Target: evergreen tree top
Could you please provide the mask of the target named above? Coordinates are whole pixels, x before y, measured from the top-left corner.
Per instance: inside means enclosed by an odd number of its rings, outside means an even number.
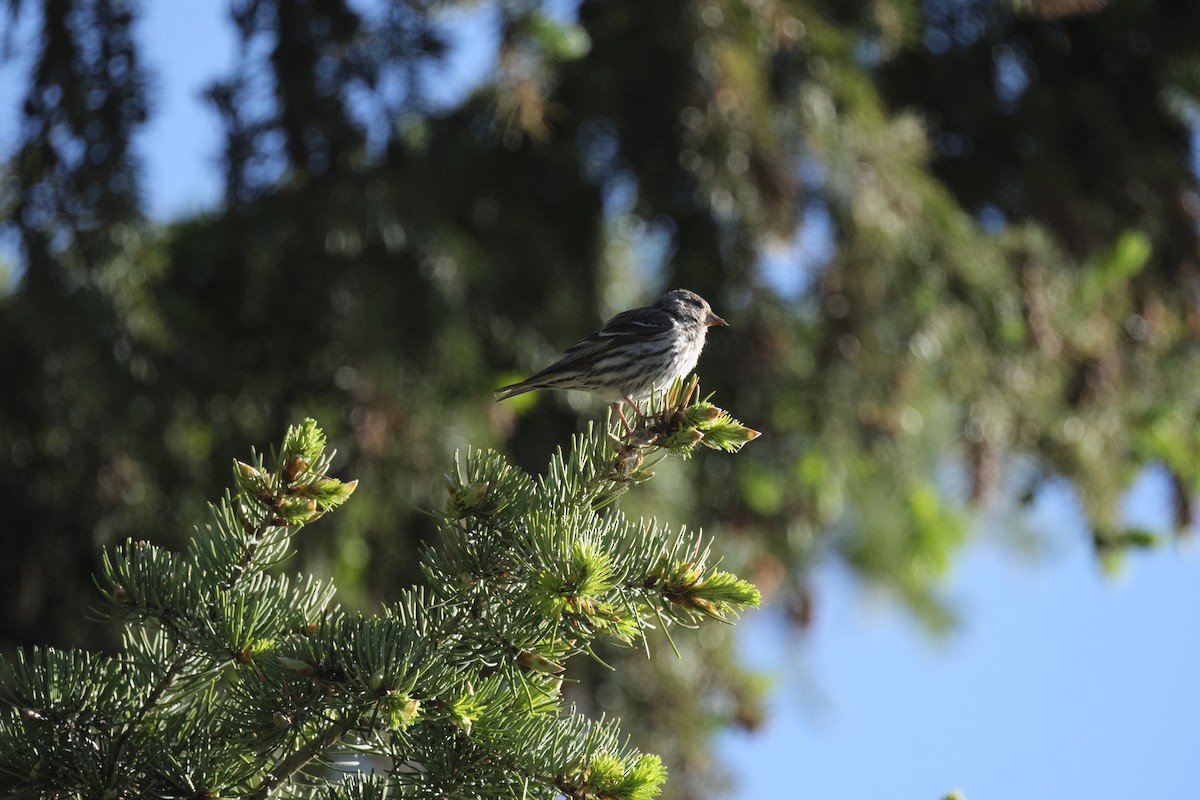
[[[693,402],[695,382],[675,386],[622,436],[616,426],[591,426],[552,458],[546,474],[534,479],[491,451],[470,451],[453,466],[439,542],[419,555],[429,585],[402,590],[378,615],[353,614],[337,606],[332,584],[278,572],[300,530],[350,499],[358,483],[332,477],[323,433],[311,418],[289,430],[278,452],[235,463],[232,486],[179,554],[133,539],[105,553],[99,584],[107,617],[125,623],[123,646],[115,655],[34,647],[0,663],[0,791],[7,797],[245,797],[479,797],[651,798],[666,775],[659,757],[629,747],[616,720],[585,718],[562,698],[570,660],[603,639],[647,646],[650,631],[726,619],[760,600],[754,586],[713,566],[710,547],[699,532],[625,518],[615,503],[630,485],[653,477],[647,463],[671,453],[687,456],[698,445],[731,452],[758,435],[706,401]]]

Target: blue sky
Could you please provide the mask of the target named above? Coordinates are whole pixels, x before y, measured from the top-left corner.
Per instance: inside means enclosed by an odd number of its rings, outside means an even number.
[[[831,564],[816,574],[818,616],[810,633],[796,638],[770,610],[746,616],[738,631],[746,659],[777,674],[769,724],[758,735],[722,735],[719,753],[741,784],[736,800],[769,797],[936,800],[956,788],[969,800],[1110,799],[1200,796],[1200,639],[1194,626],[1200,606],[1200,567],[1194,552],[1171,545],[1131,558],[1120,578],[1107,578],[1097,567],[1070,495],[1061,489],[1045,493],[1035,520],[1047,546],[1033,561],[994,536],[982,536],[965,552],[945,587],[963,619],[957,632],[934,641],[902,613]],[[148,66],[155,71],[156,112],[140,143],[149,178],[148,211],[162,221],[214,206],[220,197],[218,121],[199,98],[205,84],[234,65],[233,39],[223,0],[185,3],[146,2],[142,34]],[[1161,474],[1149,471],[1125,502],[1129,520],[1162,531],[1166,489]],[[0,65],[0,149],[11,146],[23,78],[20,63]],[[473,82],[486,74],[487,62],[470,49],[445,77],[449,83]],[[785,274],[787,252],[773,255],[770,269]]]
[[[1196,610],[1200,607],[1200,571],[1194,554],[1169,546],[1132,558],[1119,578],[1105,578],[1096,564],[1070,496],[1056,489],[1040,505],[1038,526],[1046,532],[1050,552],[1033,563],[997,540],[983,538],[959,561],[947,588],[963,619],[958,631],[936,642],[895,609],[870,600],[852,580],[833,567],[818,574],[819,611],[813,632],[801,640],[789,636],[778,617],[768,612],[746,620],[740,632],[745,657],[779,676],[765,734],[723,736],[722,748],[741,777],[740,799],[768,797],[849,798],[938,798],[956,788],[969,800],[1165,797],[1200,797],[1200,652],[1194,631]],[[1165,509],[1165,480],[1153,470],[1142,477],[1126,502],[1128,517],[1160,530],[1164,521],[1155,509]]]

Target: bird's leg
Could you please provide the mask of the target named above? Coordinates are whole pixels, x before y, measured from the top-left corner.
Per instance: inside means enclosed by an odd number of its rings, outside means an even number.
[[[632,428],[628,423],[623,413],[620,402],[614,402],[611,407],[618,417],[624,428],[627,436],[632,433]]]
[[[635,401],[628,394],[623,395],[624,399],[632,408],[639,422],[640,423],[644,422],[646,418],[645,414],[640,409]]]

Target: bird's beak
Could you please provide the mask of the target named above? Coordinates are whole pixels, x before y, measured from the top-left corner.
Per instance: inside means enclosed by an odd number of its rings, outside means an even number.
[[[720,326],[728,326],[728,323],[724,319],[709,311],[706,316],[705,321],[705,327]]]

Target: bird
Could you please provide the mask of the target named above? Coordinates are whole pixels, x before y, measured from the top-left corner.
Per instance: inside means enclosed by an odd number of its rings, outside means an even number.
[[[594,394],[609,402],[628,431],[629,427],[620,408],[621,401],[627,402],[640,417],[638,401],[646,399],[654,388],[665,388],[694,369],[704,346],[708,327],[729,325],[726,321],[714,313],[708,302],[689,289],[676,289],[661,296],[651,305],[622,312],[611,318],[598,330],[570,346],[557,361],[525,380],[495,390],[497,402],[539,389],[577,389]]]

